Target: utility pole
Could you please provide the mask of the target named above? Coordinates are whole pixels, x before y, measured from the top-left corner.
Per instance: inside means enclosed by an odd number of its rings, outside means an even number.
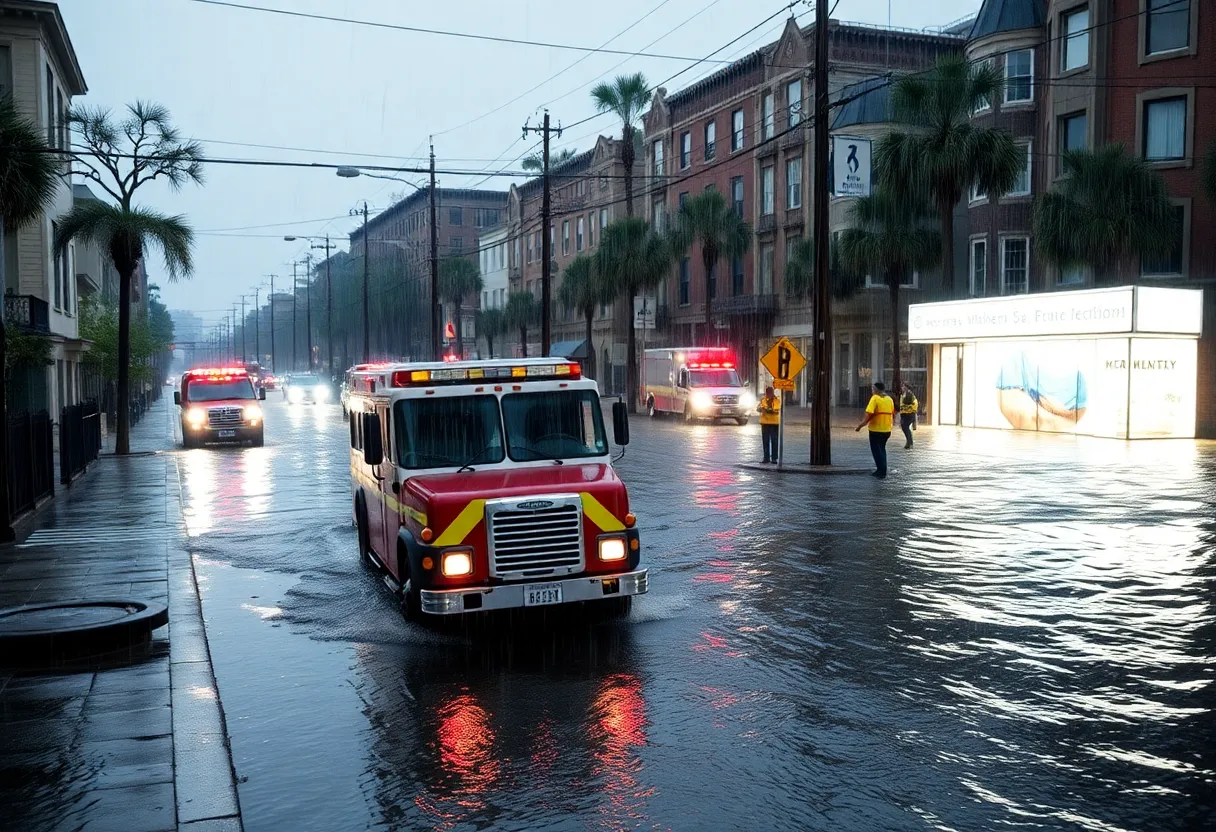
[[[241,344],[242,348],[241,353],[240,364],[244,366],[247,356],[246,334],[247,324],[247,320],[245,310],[247,296],[242,295],[240,300],[241,306]]]
[[[812,368],[814,373],[812,423],[810,442],[810,464],[815,465],[831,465],[829,355],[831,340],[830,325],[828,187],[829,161],[828,23],[829,11],[827,2],[820,0],[816,5],[814,80],[815,100],[814,145],[814,176],[813,235],[815,247],[815,290],[813,306],[813,327]]]
[[[260,304],[259,300],[260,286],[255,289],[255,359],[260,366],[262,355],[260,351]]]
[[[229,356],[235,364],[236,352],[236,314],[237,305],[234,301],[232,308],[229,335]]]
[[[270,293],[268,298],[270,311],[271,349],[271,374],[276,373],[275,350],[275,335],[274,312],[274,280],[277,275],[267,275],[270,279]]]
[[[430,284],[432,360],[442,361],[441,342],[442,325],[439,298],[438,231],[437,222],[437,191],[433,136],[430,146],[430,174],[429,197],[430,231]]]
[[[543,146],[542,157],[542,235],[541,254],[542,258],[541,339],[541,355],[547,357],[550,351],[551,341],[551,300],[552,240],[550,231],[551,219],[550,152],[550,137],[552,133],[560,137],[562,131],[560,127],[551,128],[549,112],[545,110],[542,126],[537,128],[528,127],[525,123],[523,130],[525,138],[529,132],[541,133]]]
[[[370,252],[368,234],[368,206],[365,200],[361,209],[354,209],[349,213],[356,216],[361,214],[363,221],[363,240],[364,244],[363,263],[362,313],[363,325],[363,353],[362,362],[367,363],[370,359],[369,293],[369,262]]]
[[[332,288],[330,252],[332,247],[330,241],[329,235],[326,235],[324,246],[311,244],[311,249],[324,249],[326,258],[326,290],[327,294],[326,303],[326,334],[328,357],[328,371],[332,379],[334,375],[334,359],[332,335]]]
[[[292,293],[293,301],[292,328],[292,348],[291,371],[295,372],[297,365],[298,352],[297,341],[297,309],[298,305],[297,300],[298,276],[298,261],[293,261],[292,265],[293,269],[293,289]]]
[[[311,323],[311,287],[312,285],[311,252],[307,252],[303,262],[306,267],[305,281],[306,299],[306,344],[308,359],[307,366],[310,373],[314,370],[313,357]]]

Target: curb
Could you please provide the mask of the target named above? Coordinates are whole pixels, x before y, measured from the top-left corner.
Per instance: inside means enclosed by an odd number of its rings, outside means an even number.
[[[779,468],[775,466],[758,463],[737,463],[735,467],[744,470],[767,473],[813,475],[868,475],[872,473],[871,469],[843,465],[813,466],[806,464],[786,464]]]

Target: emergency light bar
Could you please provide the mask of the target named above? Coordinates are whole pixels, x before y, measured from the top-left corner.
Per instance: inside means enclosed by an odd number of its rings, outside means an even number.
[[[451,383],[471,382],[500,379],[525,378],[531,380],[548,379],[577,380],[581,378],[581,366],[577,363],[562,363],[550,365],[508,366],[407,370],[393,371],[391,382],[393,387],[402,387]]]
[[[708,348],[700,350],[687,352],[687,368],[692,369],[731,369],[735,367],[734,356],[730,348]]]
[[[188,375],[193,378],[205,378],[228,377],[243,375],[248,375],[246,368],[208,368],[204,369],[198,369],[189,371]]]

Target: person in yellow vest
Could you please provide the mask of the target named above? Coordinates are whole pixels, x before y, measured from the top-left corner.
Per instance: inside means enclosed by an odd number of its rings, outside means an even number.
[[[918,401],[910,385],[905,382],[902,386],[902,392],[899,402],[900,426],[906,438],[905,449],[911,449],[913,445],[913,433],[915,429],[918,410]]]
[[[765,394],[758,404],[757,409],[760,415],[763,452],[763,463],[771,463],[776,464],[778,460],[778,430],[780,419],[781,399],[775,395],[774,387],[768,385],[765,389]]]
[[[885,393],[885,385],[881,382],[875,382],[872,387],[873,393],[867,405],[865,418],[855,431],[860,432],[862,428],[868,426],[870,448],[876,467],[872,475],[878,478],[887,478],[887,460],[886,445],[891,435],[895,410],[895,402]]]

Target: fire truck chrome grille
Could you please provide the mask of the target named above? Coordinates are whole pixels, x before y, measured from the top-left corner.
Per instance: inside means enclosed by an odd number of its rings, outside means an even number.
[[[533,578],[581,571],[583,562],[581,501],[577,496],[528,500],[499,500],[487,506],[487,517],[490,533],[492,574],[507,579]]]
[[[208,421],[210,427],[226,427],[239,426],[242,421],[242,409],[234,407],[226,407],[222,408],[213,408],[208,411]]]
[[[738,403],[738,395],[717,395],[713,397],[715,403],[721,405],[734,405]]]

